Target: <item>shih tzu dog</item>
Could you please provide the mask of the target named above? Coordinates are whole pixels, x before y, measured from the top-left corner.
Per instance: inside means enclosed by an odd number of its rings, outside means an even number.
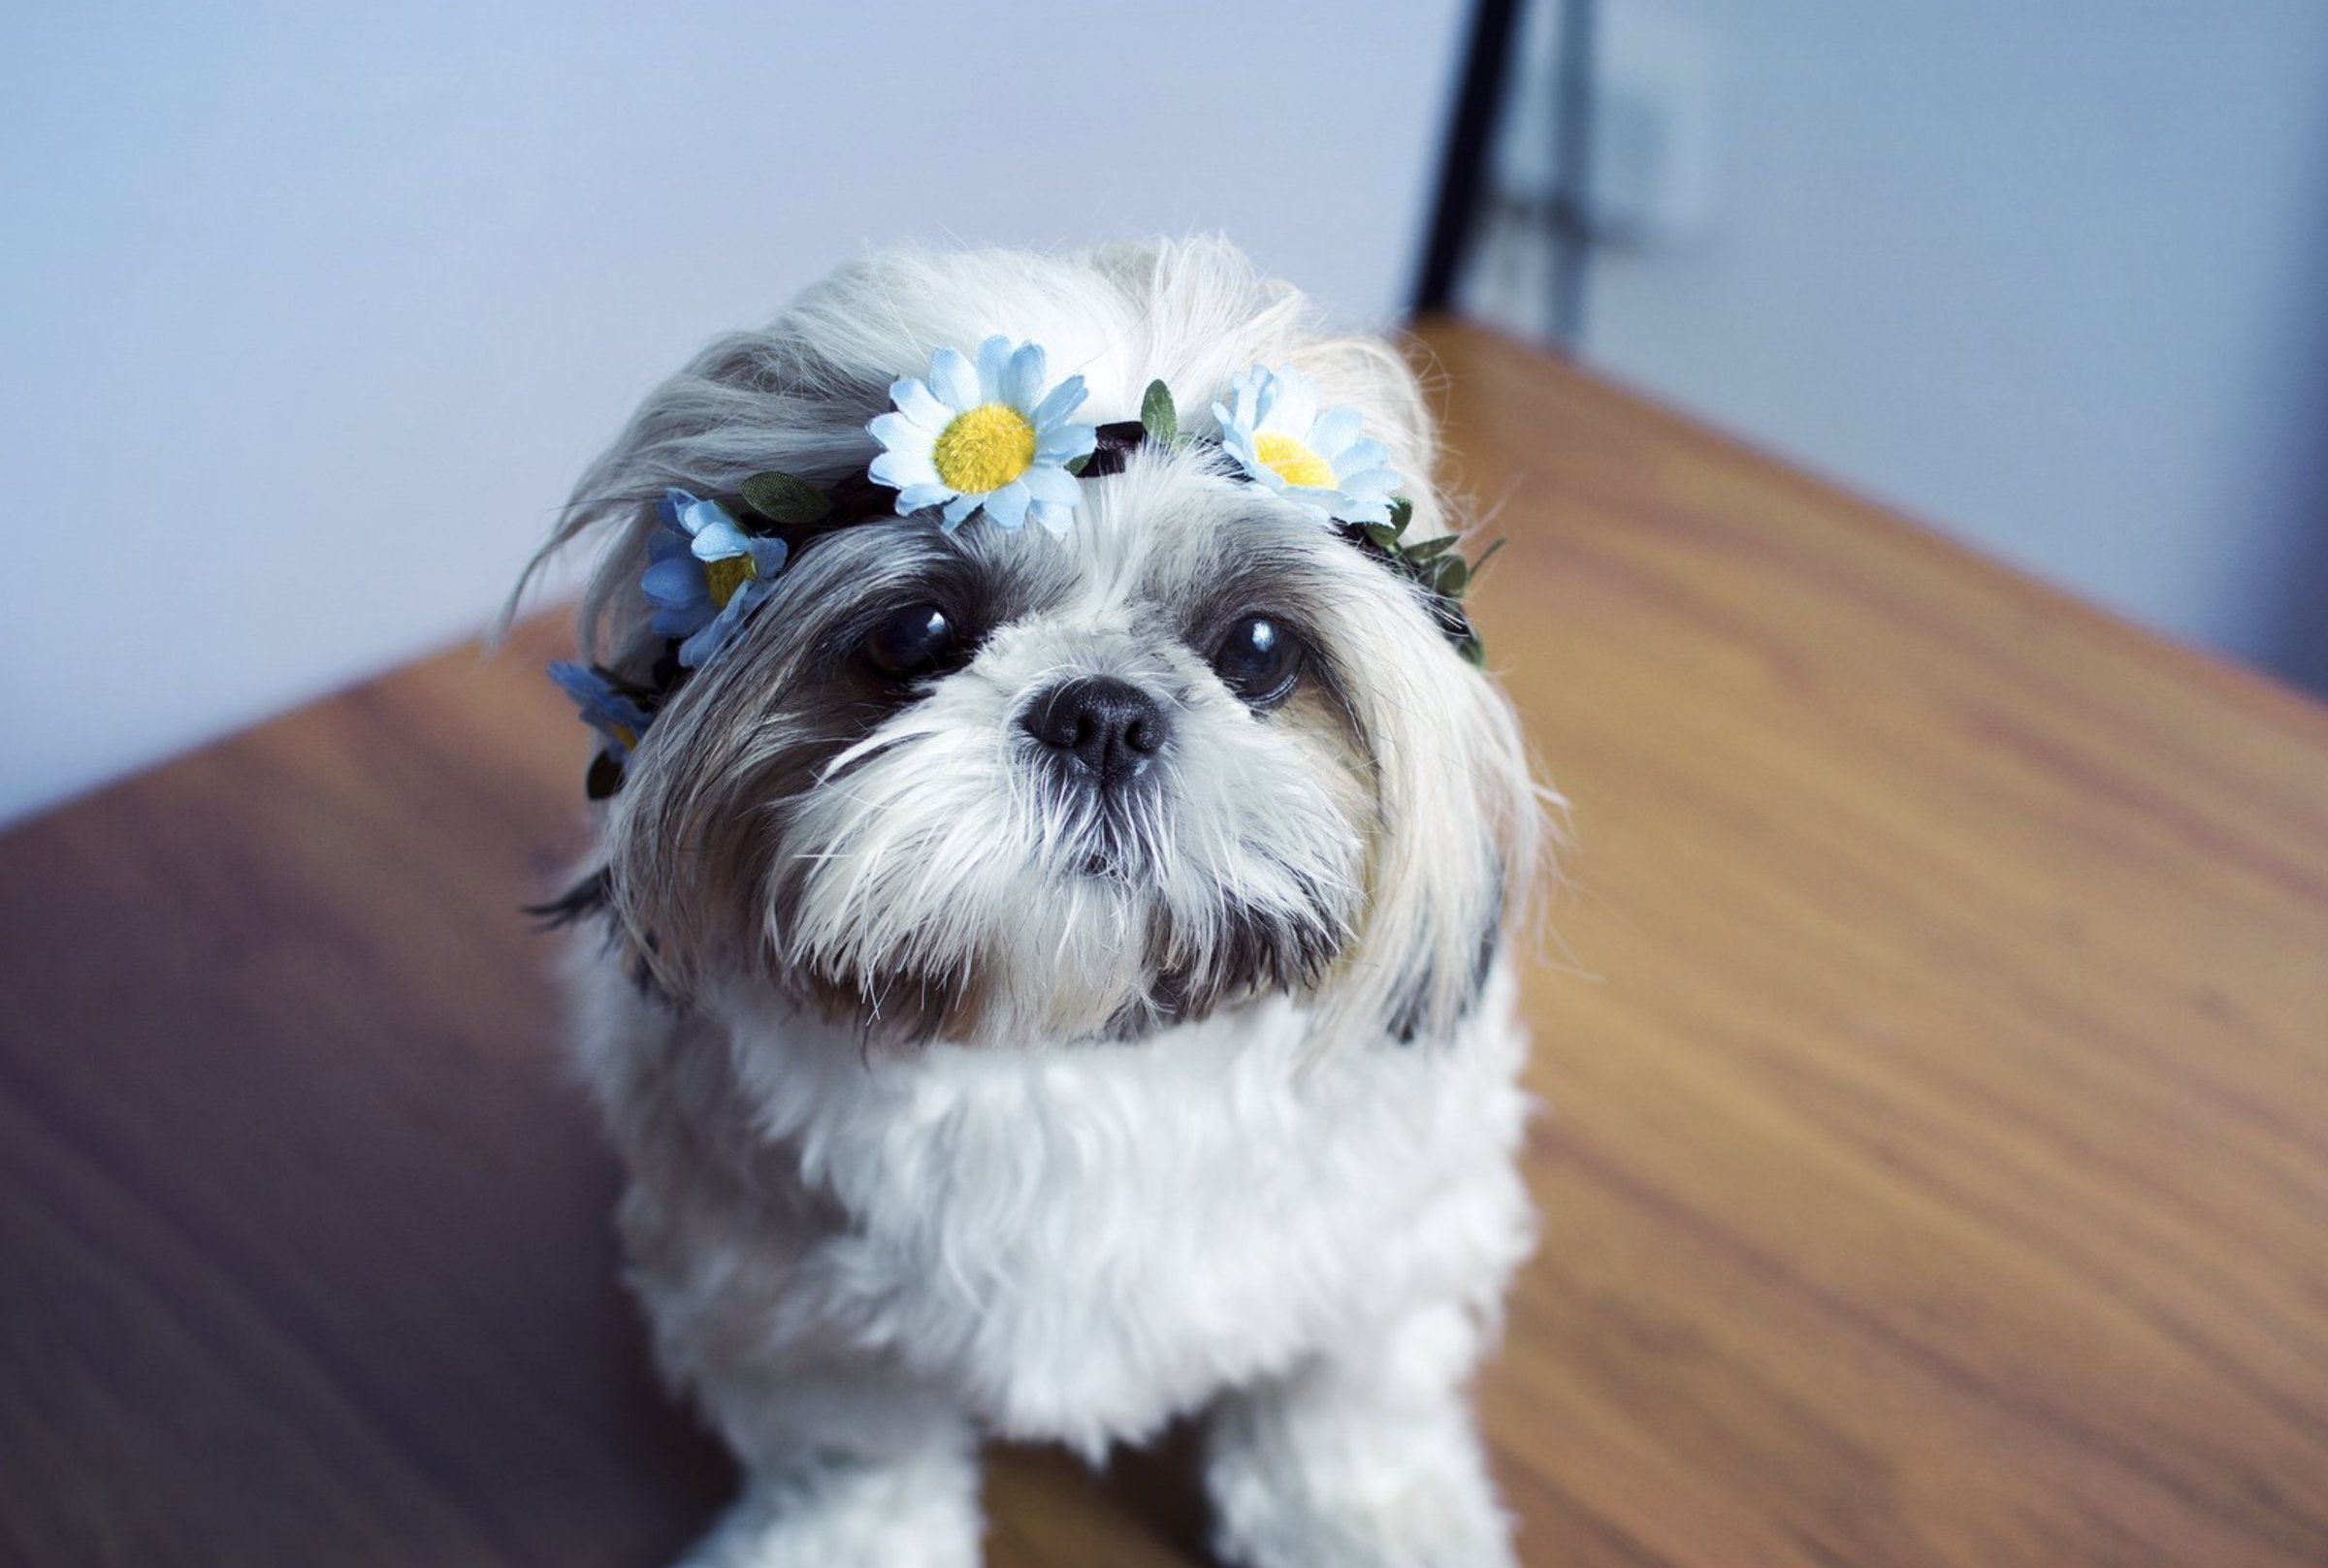
[[[1511,709],[1480,669],[1416,381],[1386,344],[1321,333],[1302,296],[1215,240],[1048,254],[878,254],[813,288],[769,329],[723,337],[655,392],[585,477],[546,555],[588,535],[602,547],[580,615],[585,662],[555,671],[598,732],[595,851],[555,912],[573,921],[581,1060],[629,1169],[619,1225],[659,1360],[741,1459],[744,1495],[688,1560],[720,1568],[951,1568],[978,1561],[980,1436],[1057,1439],[1091,1456],[1198,1415],[1219,1554],[1250,1568],[1471,1568],[1512,1560],[1465,1388],[1533,1227],[1514,1159],[1526,1110],[1507,938],[1530,881],[1542,819]]]

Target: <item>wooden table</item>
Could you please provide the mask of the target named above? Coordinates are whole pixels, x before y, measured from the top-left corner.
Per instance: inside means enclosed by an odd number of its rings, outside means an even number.
[[[1528,990],[1548,1116],[1530,1149],[1548,1242],[1522,1281],[1482,1397],[1528,1562],[1541,1565],[2312,1564],[2328,1554],[2328,717],[2261,680],[2156,643],[1527,350],[1443,325],[1433,330],[1461,474],[1513,542],[1480,592],[1489,643],[1574,815],[1575,850]],[[36,821],[0,843],[0,1559],[47,1563],[654,1565],[689,1539],[730,1484],[723,1460],[656,1392],[613,1272],[610,1165],[559,1068],[542,943],[515,912],[575,845],[582,736],[537,670],[557,634],[532,626],[504,658],[452,652]],[[1194,1561],[1189,1490],[1166,1453],[1092,1480],[1053,1454],[1016,1452],[992,1473],[992,1562],[1068,1568]]]

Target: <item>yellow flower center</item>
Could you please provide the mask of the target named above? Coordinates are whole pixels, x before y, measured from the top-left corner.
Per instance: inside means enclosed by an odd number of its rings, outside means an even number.
[[[931,459],[940,482],[961,495],[980,495],[998,490],[1020,477],[1033,464],[1037,444],[1036,429],[1024,415],[1005,403],[986,403],[956,416],[937,438]]]
[[[1254,451],[1260,462],[1277,474],[1288,486],[1297,488],[1329,489],[1334,487],[1335,477],[1331,464],[1305,444],[1280,432],[1264,432],[1255,436]]]
[[[741,555],[707,561],[704,568],[706,588],[713,602],[719,609],[725,610],[737,592],[757,576],[756,563],[750,555]]]
[[[626,750],[635,750],[638,743],[637,733],[630,726],[618,723],[610,726],[614,735]]]

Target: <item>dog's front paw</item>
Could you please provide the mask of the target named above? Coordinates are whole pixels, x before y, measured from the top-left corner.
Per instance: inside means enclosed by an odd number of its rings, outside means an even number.
[[[1453,1403],[1395,1421],[1380,1411],[1285,1408],[1265,1401],[1215,1419],[1205,1479],[1213,1510],[1214,1551],[1239,1568],[1512,1568],[1508,1522],[1495,1499],[1482,1450],[1466,1412]]]
[[[722,1520],[684,1556],[678,1568],[978,1568],[980,1526],[974,1478],[925,1465],[873,1465],[840,1459],[777,1478],[755,1478]]]

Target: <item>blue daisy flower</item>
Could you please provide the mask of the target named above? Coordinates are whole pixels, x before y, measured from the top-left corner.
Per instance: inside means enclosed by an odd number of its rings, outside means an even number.
[[[1050,387],[1045,351],[1032,342],[1015,346],[998,335],[981,343],[975,363],[951,347],[934,352],[927,380],[900,379],[889,388],[895,411],[879,416],[867,427],[885,447],[868,469],[873,480],[896,489],[899,513],[942,506],[942,526],[950,532],[981,508],[998,527],[1015,530],[1030,518],[1053,533],[1065,534],[1080,497],[1080,484],[1068,465],[1089,456],[1096,443],[1096,428],[1070,420],[1087,395],[1081,374]]]
[[[666,491],[657,509],[662,528],[649,543],[650,563],[641,580],[642,591],[656,608],[651,625],[660,636],[684,639],[677,655],[680,665],[696,669],[713,657],[734,637],[753,609],[768,594],[788,557],[784,541],[749,534],[721,505],[675,488]]]
[[[549,665],[549,676],[580,709],[580,717],[602,738],[604,752],[621,763],[639,743],[652,718],[645,708],[608,676],[594,667],[571,661],[558,661]]]
[[[1344,406],[1319,411],[1317,388],[1309,378],[1286,367],[1272,370],[1257,365],[1232,379],[1230,403],[1212,405],[1224,448],[1251,479],[1328,519],[1359,524],[1388,524],[1392,496],[1403,480],[1388,464],[1390,451],[1379,441],[1364,438],[1362,414]]]

